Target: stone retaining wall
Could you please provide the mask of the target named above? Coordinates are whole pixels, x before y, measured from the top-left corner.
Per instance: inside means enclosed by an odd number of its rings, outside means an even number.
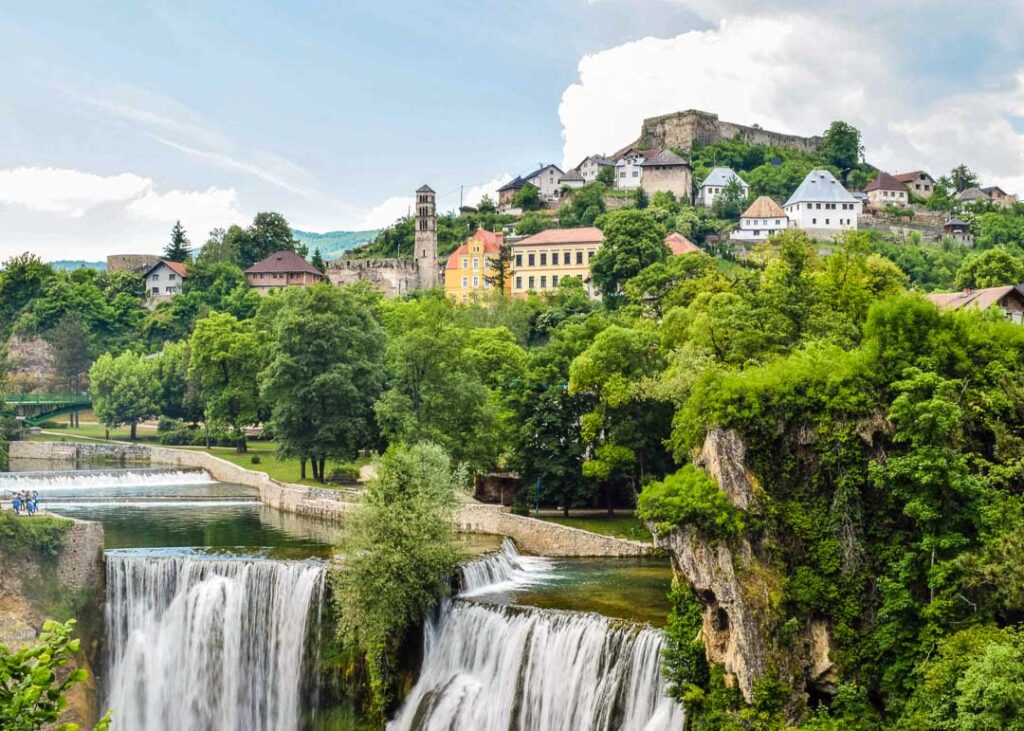
[[[122,462],[204,469],[216,480],[258,488],[262,502],[278,510],[340,521],[355,508],[358,499],[348,492],[276,482],[264,473],[249,470],[204,452],[192,450],[124,444],[86,444],[66,442],[14,442],[9,445],[12,459],[38,459],[73,463],[95,458],[115,459]],[[654,545],[612,537],[506,512],[498,505],[463,503],[456,512],[456,529],[465,532],[509,536],[524,552],[555,557],[624,557],[650,555],[654,550]]]

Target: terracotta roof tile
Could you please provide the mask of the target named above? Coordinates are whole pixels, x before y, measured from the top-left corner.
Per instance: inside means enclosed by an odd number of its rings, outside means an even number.
[[[534,245],[573,244],[588,244],[601,243],[603,239],[603,234],[601,230],[595,227],[583,227],[579,228],[572,228],[550,229],[539,233],[517,242],[515,246]]]
[[[1024,303],[1024,293],[1019,286],[1008,285],[997,287],[948,293],[938,293],[928,294],[927,298],[941,309],[953,309],[974,308],[983,310],[997,304],[1006,297],[1013,294]]]
[[[685,237],[677,232],[672,232],[664,239],[665,243],[669,248],[673,255],[681,255],[689,253],[699,252],[702,250]]]
[[[768,196],[760,196],[741,214],[741,218],[782,218],[787,216],[778,203]]]
[[[475,239],[476,240],[482,241],[484,254],[492,254],[496,256],[500,253],[500,248],[503,241],[503,234],[498,234],[481,229],[479,229],[461,245],[449,255],[445,266],[446,270],[452,270],[462,268],[458,266],[458,257],[468,255],[470,242]]]
[[[880,190],[901,191],[905,190],[905,184],[886,172],[880,172],[864,189],[865,192]]]

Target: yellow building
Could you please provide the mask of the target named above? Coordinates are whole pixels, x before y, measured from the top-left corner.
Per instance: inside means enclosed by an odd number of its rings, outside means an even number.
[[[486,293],[494,289],[494,285],[489,281],[495,274],[495,268],[504,235],[479,229],[450,255],[446,263],[444,285],[446,296],[458,303],[465,303],[481,298]]]
[[[603,241],[602,231],[595,227],[550,229],[511,244],[512,263],[511,282],[511,295],[524,296],[529,292],[542,292],[556,289],[560,281],[567,277],[579,277],[590,295],[595,297],[595,291],[590,281],[590,262]]]

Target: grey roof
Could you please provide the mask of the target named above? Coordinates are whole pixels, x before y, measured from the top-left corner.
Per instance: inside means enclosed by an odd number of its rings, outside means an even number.
[[[806,201],[819,202],[831,202],[853,203],[857,202],[857,198],[844,188],[840,182],[828,170],[816,169],[810,172],[794,193],[790,197],[784,205],[787,206]]]
[[[543,165],[529,174],[522,176],[522,181],[528,181],[535,177],[548,168],[553,168],[561,174],[562,170],[557,166],[553,164]]]
[[[559,179],[559,182],[564,181],[574,181],[583,182],[584,180],[583,176],[576,169],[572,169],[562,174]]]
[[[945,222],[944,226],[949,227],[968,227],[967,223],[954,217]]]
[[[582,167],[584,163],[591,161],[600,166],[614,166],[616,162],[602,155],[591,155],[583,160],[580,164],[576,166],[576,170]]]
[[[427,192],[434,193],[435,191],[427,185],[425,184],[418,189],[417,189],[416,193]]]
[[[725,187],[734,179],[738,179],[742,187],[747,188],[750,186],[734,171],[728,167],[715,167],[708,175],[702,183],[700,187],[710,186]]]
[[[508,190],[518,190],[524,186],[525,182],[521,177],[517,176],[501,187],[497,190],[500,192]]]
[[[956,199],[963,202],[967,202],[981,200],[989,200],[989,198],[979,187],[973,187],[964,190],[956,195]]]
[[[646,158],[642,163],[642,167],[655,166],[685,166],[689,167],[689,163],[684,160],[678,155],[670,150],[663,149]]]

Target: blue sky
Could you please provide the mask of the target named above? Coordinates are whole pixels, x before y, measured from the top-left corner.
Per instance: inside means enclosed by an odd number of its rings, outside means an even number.
[[[719,112],[724,118],[810,134],[840,116],[862,126],[872,162],[942,170],[962,157],[991,179],[1008,185],[1024,179],[1021,134],[1024,106],[1020,3],[998,0],[970,9],[960,3],[909,1],[898,8],[882,0],[864,0],[853,13],[839,0],[758,2],[747,0],[585,0],[413,3],[249,2],[24,3],[0,11],[4,92],[0,97],[0,257],[31,248],[47,258],[98,258],[115,251],[156,251],[174,219],[181,217],[198,243],[212,226],[246,221],[258,210],[280,210],[296,226],[316,230],[382,225],[404,210],[410,191],[427,181],[454,206],[460,184],[471,198],[541,161],[561,162],[629,143],[643,117],[693,106]]]

